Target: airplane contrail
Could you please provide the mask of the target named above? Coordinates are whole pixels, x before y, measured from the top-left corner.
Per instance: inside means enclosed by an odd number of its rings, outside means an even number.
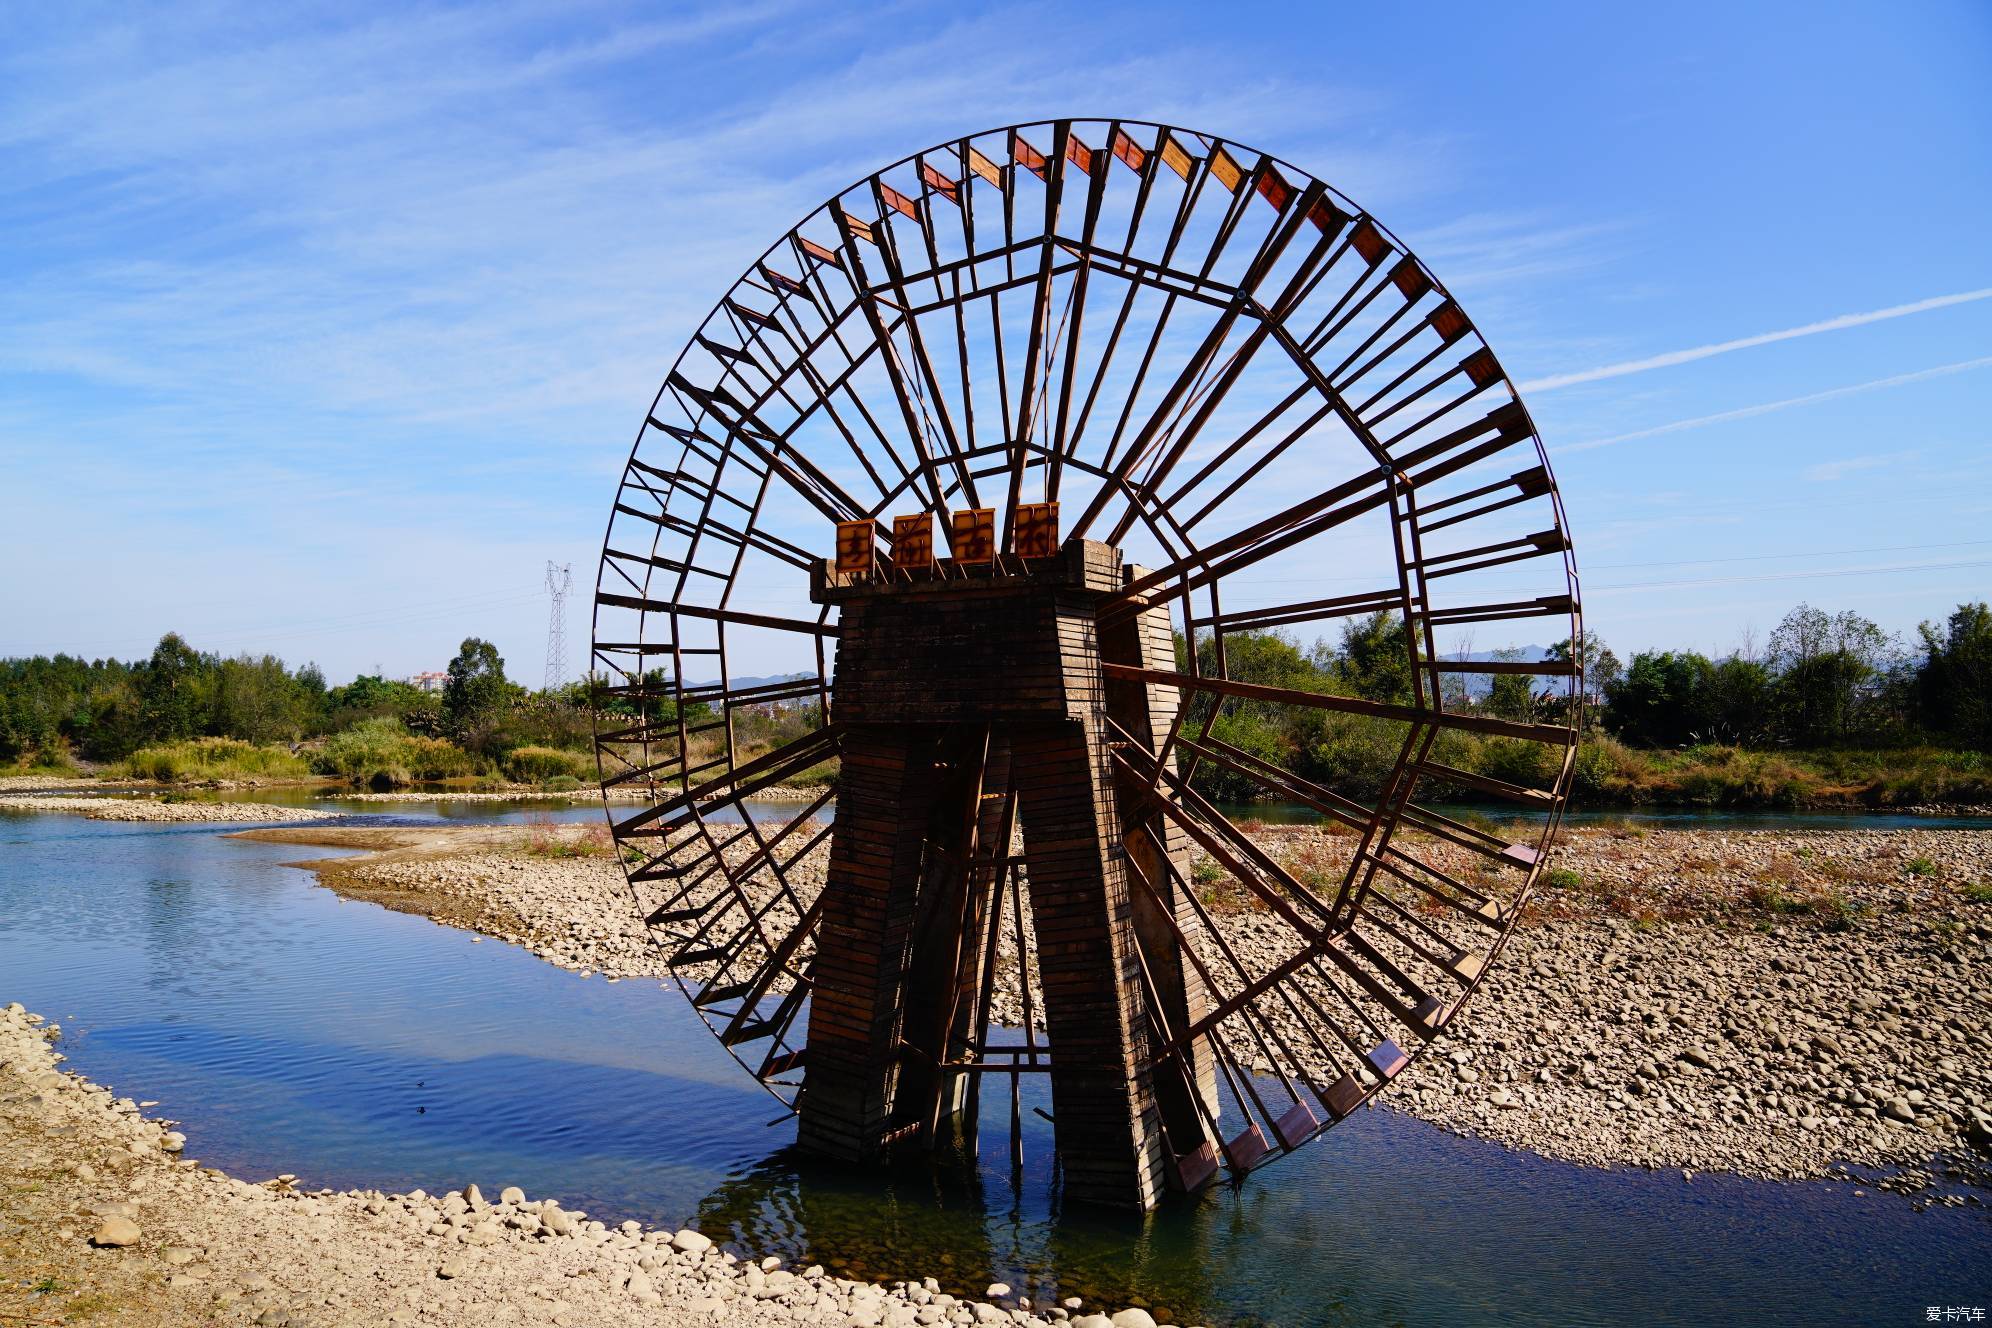
[[[1612,436],[1549,449],[1556,455],[1590,450],[1628,441],[1670,433],[1710,424],[1752,417],[1788,408],[1944,376],[1992,365],[1992,355],[1826,390],[1802,396],[1748,406],[1678,421]]]
[[[1992,287],[1932,298],[1874,311],[1844,315],[1806,325],[1566,374],[1548,376],[1519,384],[1522,392],[1541,392],[1578,384],[1608,379],[1696,361],[1742,349],[1854,327],[1928,311],[1992,298]]]

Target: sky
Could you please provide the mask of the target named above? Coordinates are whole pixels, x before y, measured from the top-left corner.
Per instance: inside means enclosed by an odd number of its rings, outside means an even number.
[[[0,653],[140,657],[169,629],[205,649],[317,661],[331,679],[440,669],[468,634],[496,641],[513,676],[537,682],[545,665],[547,561],[572,565],[567,670],[585,659],[590,589],[617,479],[657,383],[709,306],[774,238],[853,179],[925,146],[1006,123],[1065,115],[1172,122],[1262,148],[1315,173],[1370,210],[1442,276],[1518,382],[1547,445],[1571,521],[1588,625],[1616,650],[1759,647],[1792,605],[1857,610],[1900,635],[1992,590],[1992,9],[1983,3],[1601,6],[823,5],[764,0],[708,7],[609,4],[60,6],[0,3],[0,535]]]

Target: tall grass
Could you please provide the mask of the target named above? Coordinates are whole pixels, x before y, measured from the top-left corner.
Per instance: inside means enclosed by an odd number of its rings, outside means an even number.
[[[0,778],[41,777],[81,777],[86,773],[70,755],[66,747],[32,749],[22,753],[10,764],[0,765]]]
[[[512,750],[503,757],[505,773],[519,783],[544,784],[554,779],[565,778],[581,782],[591,782],[597,773],[593,755],[540,746],[522,746]]]
[[[385,717],[370,719],[328,739],[313,760],[313,767],[321,774],[342,777],[358,785],[381,789],[489,773],[489,762],[444,740],[410,734],[398,720]]]
[[[151,746],[138,750],[122,762],[107,769],[110,777],[171,783],[225,780],[301,778],[311,773],[310,764],[280,745],[261,746],[237,739],[208,737]]]

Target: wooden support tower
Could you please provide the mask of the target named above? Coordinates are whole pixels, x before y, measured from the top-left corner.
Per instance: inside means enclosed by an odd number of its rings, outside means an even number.
[[[1123,800],[1137,805],[1144,792],[1119,776],[1108,750],[1110,722],[1150,735],[1169,732],[1173,694],[1105,680],[1102,657],[1148,669],[1171,663],[1166,617],[1145,632],[1133,618],[1102,634],[1097,608],[1125,587],[1118,551],[1077,539],[1049,556],[943,566],[921,577],[880,577],[819,567],[813,597],[841,611],[836,667],[844,769],[817,950],[799,1138],[807,1147],[854,1160],[876,1159],[904,1140],[926,1144],[966,1104],[971,1065],[983,1059],[975,1016],[994,895],[1009,869],[1019,871],[1028,892],[1045,1018],[1057,1140],[1068,1194],[1080,1199],[1149,1207],[1169,1183],[1164,1102],[1176,1148],[1196,1152],[1210,1142],[1188,1096],[1200,1091],[1214,1113],[1215,1091],[1185,1076],[1196,1056],[1155,1065],[1151,1032],[1159,1016],[1183,1026],[1203,1010],[1202,990],[1176,955],[1176,938],[1151,925],[1144,940],[1123,844]],[[1182,844],[1143,839],[1151,879],[1184,875]],[[1155,976],[1164,1010],[1152,1010],[1144,970]]]

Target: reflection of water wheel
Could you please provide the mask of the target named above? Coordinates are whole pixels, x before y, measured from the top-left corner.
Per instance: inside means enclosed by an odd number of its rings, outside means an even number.
[[[936,1137],[985,1074],[1050,1073],[1067,1194],[1134,1205],[1291,1150],[1358,1106],[1447,1025],[1514,923],[1564,804],[1579,683],[1572,662],[1470,658],[1473,634],[1578,639],[1575,574],[1556,490],[1528,417],[1494,357],[1433,275],[1355,204],[1281,161],[1204,135],[1134,123],[1058,121],[953,141],[893,165],[833,199],[771,248],[725,296],[673,367],[642,428],[615,504],[599,574],[593,661],[627,715],[598,732],[606,784],[647,789],[652,805],[613,820],[639,907],[719,1041],[800,1113],[803,1143],[853,1158]],[[1206,794],[1216,786],[1306,805],[1325,821],[1290,853],[1242,831]],[[1332,695],[1269,634],[1332,635],[1350,623],[1363,685]],[[1546,813],[1513,834],[1423,805],[1463,791]],[[776,817],[744,800],[841,759],[839,787]],[[1513,675],[1561,677],[1563,697],[1536,696]],[[1019,1007],[1020,1032],[991,1034],[999,1009]],[[1514,705],[1473,701],[1490,674]]]

